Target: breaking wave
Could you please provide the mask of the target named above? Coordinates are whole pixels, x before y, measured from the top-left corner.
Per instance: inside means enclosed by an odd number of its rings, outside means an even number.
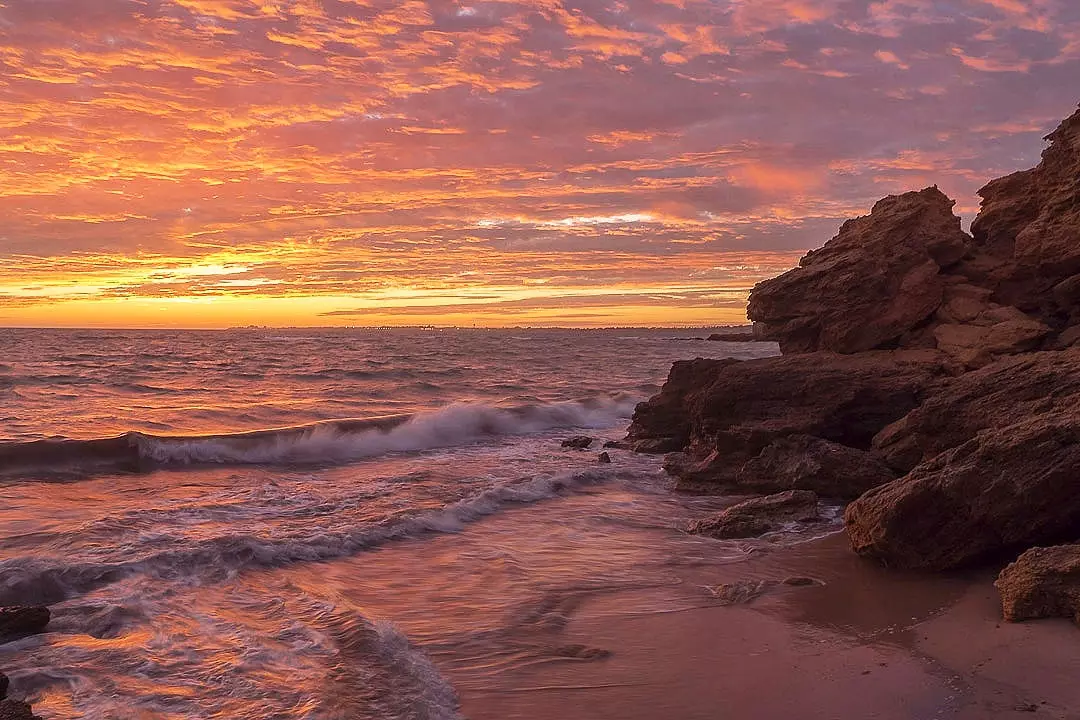
[[[31,468],[65,470],[115,469],[128,470],[147,470],[162,466],[202,464],[275,464],[342,463],[394,453],[404,453],[468,445],[498,437],[572,428],[609,428],[631,416],[635,402],[627,395],[616,395],[581,401],[571,401],[504,408],[480,404],[454,404],[429,413],[331,421],[309,425],[233,434],[194,436],[169,436],[130,432],[117,437],[82,440],[44,440],[0,443],[0,466],[9,472]]]

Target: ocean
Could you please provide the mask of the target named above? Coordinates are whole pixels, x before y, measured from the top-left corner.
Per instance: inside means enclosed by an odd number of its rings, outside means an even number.
[[[611,464],[597,461],[604,441],[622,439],[636,403],[658,392],[672,361],[697,357],[758,358],[778,352],[772,343],[705,342],[708,330],[407,329],[385,330],[244,329],[224,331],[3,330],[0,343],[0,605],[50,603],[54,615],[48,633],[0,646],[0,668],[44,718],[427,718],[496,717],[486,697],[551,690],[569,665],[608,663],[608,650],[568,631],[568,622],[598,598],[626,597],[618,613],[663,613],[699,605],[709,597],[697,579],[708,566],[736,563],[769,545],[802,542],[810,531],[799,527],[751,541],[716,541],[682,533],[686,521],[730,503],[730,499],[674,494],[657,458],[610,448]],[[562,439],[584,434],[597,439],[588,451],[563,448]]]

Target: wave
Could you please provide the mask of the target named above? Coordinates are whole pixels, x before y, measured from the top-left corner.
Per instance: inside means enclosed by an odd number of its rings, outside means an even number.
[[[557,429],[610,427],[632,415],[634,399],[622,395],[582,401],[571,401],[504,408],[481,404],[455,404],[427,413],[329,421],[307,425],[241,433],[194,436],[169,436],[130,432],[117,437],[82,440],[44,440],[0,443],[0,467],[8,474],[34,469],[54,469],[58,471],[112,469],[143,471],[165,466],[204,464],[317,464],[347,462],[394,453],[405,453],[467,445],[502,436],[527,434]]]
[[[396,540],[429,534],[458,532],[470,523],[509,507],[537,502],[590,486],[613,477],[613,470],[599,469],[572,473],[561,473],[493,487],[433,511],[398,516],[379,523],[337,532],[328,532],[315,527],[310,537],[282,539],[237,534],[216,537],[122,562],[88,562],[66,563],[59,559],[17,557],[0,562],[0,605],[53,604],[136,575],[174,580],[181,576],[213,581],[227,578],[246,568],[277,567],[297,562],[319,562],[347,556]]]

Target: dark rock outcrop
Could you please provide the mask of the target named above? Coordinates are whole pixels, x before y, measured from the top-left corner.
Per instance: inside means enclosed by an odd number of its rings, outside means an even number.
[[[0,720],[42,720],[39,716],[33,715],[31,707],[27,703],[12,699],[0,700]]]
[[[750,294],[748,316],[764,336],[777,340],[783,353],[826,351],[853,353],[879,348],[897,347],[905,336],[930,319],[943,301],[946,283],[941,270],[957,263],[966,253],[970,238],[961,230],[960,219],[952,213],[953,202],[935,187],[882,199],[873,208],[870,215],[846,222],[837,236],[802,259],[799,267],[778,277],[759,283]]]
[[[874,439],[873,444],[888,464],[900,473],[908,472],[921,462],[970,440],[983,431],[1001,432],[1010,426],[1038,416],[1063,411],[1080,406],[1080,348],[1065,351],[1030,353],[1000,360],[981,369],[963,374],[944,384],[919,407],[901,419],[885,428]]]
[[[840,465],[836,472],[783,461],[785,444],[771,445],[792,436],[808,436],[858,450],[868,450],[875,434],[916,407],[933,387],[949,374],[950,367],[940,354],[928,350],[841,355],[826,353],[785,356],[752,360],[699,360],[676,363],[660,394],[638,406],[628,437],[637,449],[660,447],[666,450],[684,450],[684,455],[672,457],[668,466],[684,489],[742,488],[740,478],[750,481],[754,491],[798,488],[818,491],[813,480],[822,480],[821,494],[837,493],[837,473],[861,465],[875,468],[866,478],[852,478],[849,488],[886,479],[883,469],[869,457],[856,460],[853,452],[837,451],[830,445],[818,445],[814,460],[823,465],[835,459]],[[778,473],[772,480],[740,472],[752,460],[757,467],[770,466]],[[837,494],[850,495],[849,489]]]
[[[1003,614],[1006,620],[1017,621],[1034,618],[1067,617],[1080,624],[1080,545],[1064,545],[1051,547],[1036,547],[1025,552],[1015,561],[1002,570],[994,584],[1001,594]]]
[[[4,641],[41,632],[46,628],[50,618],[50,612],[48,608],[43,606],[11,606],[7,607],[0,607],[0,641]]]
[[[1057,329],[1076,324],[1080,308],[1080,243],[1078,237],[1080,220],[1080,110],[1045,138],[1051,142],[1037,167],[992,181],[979,191],[983,199],[980,213],[972,225],[973,240],[971,257],[965,260],[960,271],[974,283],[991,290],[996,301],[1019,308]]]
[[[580,449],[586,449],[593,443],[594,439],[588,436],[576,436],[562,441],[561,446],[565,448]]]
[[[738,487],[746,491],[775,493],[793,489],[812,490],[821,496],[850,500],[870,489],[892,481],[897,475],[874,453],[807,435],[791,435],[772,442],[740,468],[736,480]]]
[[[745,501],[730,507],[711,517],[691,523],[687,532],[722,539],[754,537],[780,528],[789,522],[815,522],[821,520],[821,505],[817,495],[813,492],[804,490],[790,490],[785,492]]]
[[[610,464],[612,461],[609,453],[605,452],[601,452],[598,456],[598,462],[601,464]]]
[[[1036,416],[999,431],[983,431],[965,443],[920,464],[905,477],[871,490],[847,507],[844,521],[854,550],[891,566],[927,570],[942,570],[963,566],[1010,550],[1080,537],[1080,408]]]
[[[0,700],[6,697],[9,686],[9,679],[4,673],[0,672]]]

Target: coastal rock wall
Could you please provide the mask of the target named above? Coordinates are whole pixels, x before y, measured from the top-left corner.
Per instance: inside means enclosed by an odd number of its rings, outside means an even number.
[[[1038,167],[990,182],[980,191],[984,204],[970,236],[962,231],[949,199],[935,187],[883,199],[866,217],[848,221],[822,249],[808,253],[794,270],[759,284],[751,294],[748,312],[758,334],[779,341],[782,357],[743,362],[701,361],[675,369],[660,394],[638,408],[630,438],[640,443],[664,437],[663,450],[678,450],[665,463],[682,489],[775,492],[800,489],[852,500],[844,520],[855,551],[893,567],[944,570],[1005,557],[1038,545],[1080,541],[1080,110],[1046,137],[1050,142]]]

